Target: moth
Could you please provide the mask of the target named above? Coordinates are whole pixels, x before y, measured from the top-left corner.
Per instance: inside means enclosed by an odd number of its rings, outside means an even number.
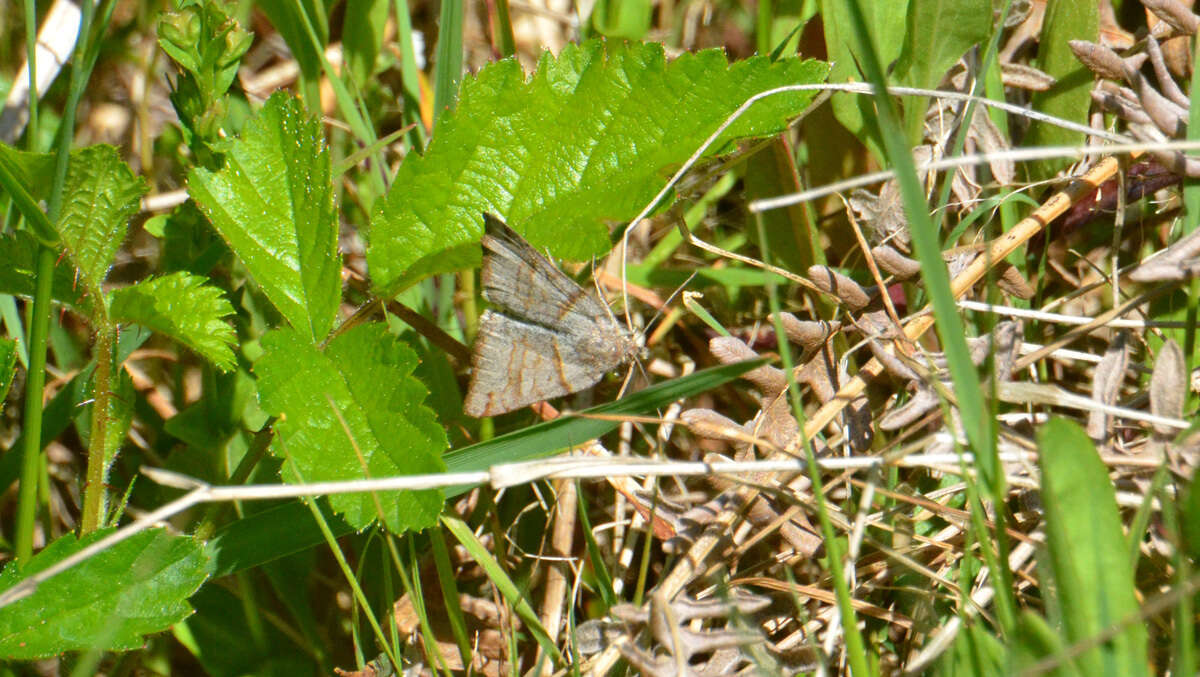
[[[493,307],[483,313],[473,351],[471,380],[464,404],[465,413],[474,417],[495,416],[544,400],[580,391],[595,384],[605,374],[622,365],[639,351],[638,343],[613,317],[604,301],[596,293],[584,290],[498,218],[485,213],[485,232],[483,238],[482,295]]]

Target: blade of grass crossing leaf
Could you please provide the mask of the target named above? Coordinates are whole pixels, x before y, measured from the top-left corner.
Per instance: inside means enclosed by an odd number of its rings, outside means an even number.
[[[448,108],[454,108],[463,66],[463,20],[464,10],[462,0],[441,0],[437,52],[436,61],[434,65],[434,119],[439,118]]]
[[[400,665],[398,657],[391,649],[391,645],[387,640],[387,636],[383,631],[366,596],[358,582],[335,536],[321,511],[314,500],[304,500],[318,526],[326,544],[333,555],[346,582],[350,587],[356,601],[365,615],[379,645],[384,646],[393,665]]]
[[[472,652],[467,633],[466,623],[459,600],[459,596],[455,583],[455,572],[448,553],[444,536],[440,528],[431,528],[426,531],[434,558],[438,581],[453,635],[458,648],[463,666],[471,665]]]
[[[865,677],[874,673],[869,664],[864,640],[858,628],[857,620],[846,579],[843,558],[843,540],[836,533],[828,511],[821,474],[811,442],[808,438],[800,435],[817,508],[818,519],[826,550],[826,562],[833,583],[845,645],[845,656],[854,677]],[[779,341],[781,366],[788,379],[788,396],[799,427],[802,431],[806,422],[799,386],[796,382],[790,346],[787,341]],[[774,280],[769,279],[766,286],[769,304],[777,336],[785,336],[780,317],[782,309]],[[756,221],[764,261],[771,262],[770,245],[763,220],[760,215]]]
[[[1086,642],[1139,614],[1133,571],[1129,565],[1128,548],[1112,482],[1091,441],[1079,425],[1064,419],[1052,418],[1038,431],[1039,465],[1042,472],[1041,493],[1045,514],[1046,543],[1049,562],[1061,607],[1067,642]],[[1145,624],[1135,621],[1126,625],[1109,641],[1090,648],[1076,657],[1076,662],[1086,674],[1147,675],[1148,639]]]
[[[482,567],[489,579],[526,625],[546,654],[554,657],[557,663],[562,661],[562,656],[542,626],[536,614],[510,578],[483,543],[478,540],[468,525],[460,519],[447,515],[442,515],[441,522],[466,549],[474,561]]]

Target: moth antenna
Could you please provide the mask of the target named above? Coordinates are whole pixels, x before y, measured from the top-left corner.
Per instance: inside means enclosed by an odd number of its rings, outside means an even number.
[[[675,289],[665,300],[661,308],[657,309],[655,313],[647,323],[644,329],[644,333],[648,336],[652,334],[650,329],[653,324],[665,315],[665,309],[670,305],[673,300],[683,292],[698,273],[694,270],[684,282],[679,285]]]

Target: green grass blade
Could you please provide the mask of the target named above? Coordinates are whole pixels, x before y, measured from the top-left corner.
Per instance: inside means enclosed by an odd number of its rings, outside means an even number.
[[[476,538],[470,527],[460,519],[445,515],[440,519],[443,525],[467,550],[474,561],[482,567],[488,577],[526,625],[546,654],[554,657],[556,661],[562,661],[562,656],[537,617],[537,615],[514,583],[484,544]]]
[[[1046,542],[1050,568],[1053,573],[1067,641],[1074,643],[1089,641],[1138,613],[1139,607],[1135,594],[1133,569],[1129,565],[1128,547],[1113,487],[1106,468],[1083,429],[1073,422],[1057,418],[1049,420],[1038,432],[1039,462],[1042,473],[1042,502],[1045,510]],[[1145,626],[1136,621],[1124,626],[1110,641],[1086,650],[1075,659],[1086,674],[1147,675],[1148,639]]]
[[[446,109],[454,107],[463,69],[463,25],[464,9],[462,0],[441,0],[441,9],[438,24],[439,28],[436,60],[434,66],[434,118],[438,120]]]

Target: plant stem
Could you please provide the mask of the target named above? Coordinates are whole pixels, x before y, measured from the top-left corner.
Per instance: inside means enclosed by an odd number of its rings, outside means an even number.
[[[29,331],[29,363],[25,394],[24,421],[24,440],[21,479],[19,489],[17,522],[15,535],[17,560],[27,560],[33,553],[33,531],[37,502],[37,490],[41,456],[43,400],[48,332],[51,313],[51,291],[56,253],[45,245],[38,251],[36,282]]]
[[[109,454],[107,442],[107,432],[112,394],[111,388],[114,339],[115,332],[112,326],[107,323],[97,329],[94,351],[96,366],[93,376],[93,402],[90,440],[80,528],[81,536],[91,533],[101,526],[106,512],[106,497],[105,476]]]

